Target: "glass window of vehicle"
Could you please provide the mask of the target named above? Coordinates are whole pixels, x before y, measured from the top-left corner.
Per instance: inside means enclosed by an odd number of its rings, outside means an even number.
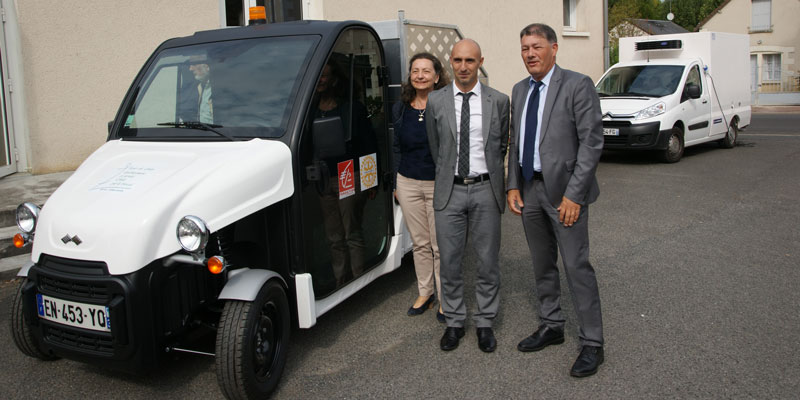
[[[128,107],[125,121],[118,134],[121,138],[161,139],[222,138],[226,135],[233,137],[278,137],[284,135],[299,84],[317,39],[316,35],[295,37],[262,38],[221,42],[167,49],[157,55],[137,88],[134,100]]]
[[[700,89],[700,94],[704,91],[702,82],[700,69],[698,65],[692,66],[687,75],[686,82],[684,86],[681,98],[681,102],[689,100],[687,89],[689,85],[697,85]]]
[[[627,66],[614,68],[598,83],[596,89],[600,97],[616,96],[623,97],[662,97],[675,92],[678,86],[684,67],[669,65],[648,65],[638,66]]]
[[[359,29],[350,29],[341,34],[319,77],[300,142],[301,169],[305,174],[300,190],[302,205],[302,234],[304,270],[311,273],[315,296],[323,297],[364,274],[383,260],[388,249],[391,215],[391,194],[383,175],[388,169],[388,144],[384,108],[384,83],[378,76],[379,68],[383,64],[380,44],[370,31]]]

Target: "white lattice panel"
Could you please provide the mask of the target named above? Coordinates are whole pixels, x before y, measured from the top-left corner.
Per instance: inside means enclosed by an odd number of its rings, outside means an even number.
[[[449,71],[449,60],[453,45],[461,39],[458,32],[454,29],[421,25],[407,24],[406,29],[407,59],[420,52],[428,52],[436,56],[443,63],[445,68]],[[484,73],[480,71],[478,76],[483,77]]]

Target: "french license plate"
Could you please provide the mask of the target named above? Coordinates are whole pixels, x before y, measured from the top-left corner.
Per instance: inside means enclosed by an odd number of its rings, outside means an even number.
[[[619,129],[617,128],[603,128],[603,132],[604,136],[619,136]]]
[[[39,317],[54,322],[65,325],[98,331],[111,332],[110,314],[108,307],[76,302],[55,298],[37,293],[37,308]]]

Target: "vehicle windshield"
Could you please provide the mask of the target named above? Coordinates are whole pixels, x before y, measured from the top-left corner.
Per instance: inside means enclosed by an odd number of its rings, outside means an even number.
[[[684,66],[664,65],[645,65],[641,66],[629,66],[613,68],[596,86],[597,93],[601,97],[615,96],[626,97],[661,97],[674,93],[677,88],[684,70]]]
[[[118,137],[151,140],[236,140],[240,138],[279,137],[285,133],[289,115],[303,75],[318,38],[318,36],[300,36],[238,40],[167,49],[159,53],[137,88],[134,102],[128,106],[124,123],[118,132]]]

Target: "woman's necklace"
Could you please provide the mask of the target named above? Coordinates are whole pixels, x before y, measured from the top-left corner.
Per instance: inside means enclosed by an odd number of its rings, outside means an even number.
[[[416,103],[422,107],[417,107],[412,104],[412,107],[419,113],[418,120],[420,122],[424,121],[424,116],[426,109],[426,101],[422,101],[418,99],[417,99]]]

